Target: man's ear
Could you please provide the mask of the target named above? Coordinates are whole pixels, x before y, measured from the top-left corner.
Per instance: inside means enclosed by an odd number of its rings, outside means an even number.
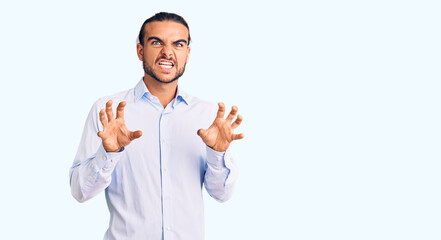
[[[189,46],[187,49],[187,57],[186,61],[188,61],[190,54],[190,52],[191,48]]]
[[[136,46],[137,52],[137,54],[140,61],[144,60],[143,59],[143,46],[139,43],[138,42]]]

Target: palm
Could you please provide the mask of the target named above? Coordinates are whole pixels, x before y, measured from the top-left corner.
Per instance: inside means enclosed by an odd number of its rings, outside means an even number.
[[[98,132],[98,136],[102,139],[102,143],[105,150],[109,152],[114,152],[118,151],[123,147],[127,146],[133,140],[142,136],[142,131],[137,131],[133,132],[128,130],[125,124],[124,119],[124,108],[126,104],[125,102],[120,102],[117,108],[117,114],[115,119],[112,108],[112,100],[109,100],[106,104],[106,110],[102,109],[99,114],[101,123],[103,124],[103,131]]]
[[[224,119],[225,107],[223,103],[219,103],[219,109],[216,118],[211,126],[207,129],[199,129],[198,134],[202,139],[206,145],[212,148],[217,151],[222,152],[226,151],[233,140],[243,139],[244,135],[242,134],[234,134],[234,129],[238,127],[242,121],[242,116],[238,115],[235,121],[231,123],[236,116],[238,109],[237,107],[233,106],[231,111],[226,119]]]

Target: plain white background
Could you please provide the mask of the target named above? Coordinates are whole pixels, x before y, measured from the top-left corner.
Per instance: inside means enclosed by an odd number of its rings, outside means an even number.
[[[218,1],[214,3],[187,1],[23,1],[0,2],[1,157],[0,172],[0,239],[102,239],[108,223],[108,212],[103,194],[83,204],[77,203],[70,195],[68,172],[74,158],[88,111],[96,99],[133,87],[144,73],[136,56],[135,40],[143,21],[158,11],[176,12],[188,20],[193,40],[191,54],[186,73],[179,81],[183,88],[191,94],[214,102],[223,101],[229,106],[236,104],[245,120],[238,130],[246,135],[245,139],[234,143],[231,149],[240,169],[235,193],[228,203],[221,204],[204,194],[206,214],[206,240],[229,239],[285,239],[312,240],[335,239],[341,240],[368,239],[441,239],[441,171],[440,155],[441,133],[440,92],[441,88],[440,5],[437,1],[257,1]]]

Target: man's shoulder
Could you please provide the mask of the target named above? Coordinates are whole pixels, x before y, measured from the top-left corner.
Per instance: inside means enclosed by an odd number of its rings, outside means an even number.
[[[214,103],[204,99],[202,99],[198,97],[185,93],[185,97],[184,99],[189,102],[192,106],[203,108],[216,108],[217,105]]]
[[[214,105],[215,104],[207,100],[199,98],[200,97],[191,96],[191,102],[196,105],[203,107],[209,107]]]
[[[187,94],[187,98],[190,102],[189,104],[194,111],[195,109],[198,113],[199,112],[204,115],[207,114],[210,116],[216,116],[217,110],[217,104],[210,101],[193,96]]]
[[[134,88],[133,88],[118,92],[114,94],[101,97],[94,103],[94,106],[98,108],[104,108],[105,104],[110,100],[112,100],[114,106],[118,104],[120,102],[124,101],[128,103],[130,103],[134,101]]]

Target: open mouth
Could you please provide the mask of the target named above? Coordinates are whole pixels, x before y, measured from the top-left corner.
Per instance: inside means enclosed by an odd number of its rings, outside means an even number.
[[[160,67],[167,70],[172,68],[174,67],[174,63],[172,61],[164,60],[160,60],[158,64]]]

